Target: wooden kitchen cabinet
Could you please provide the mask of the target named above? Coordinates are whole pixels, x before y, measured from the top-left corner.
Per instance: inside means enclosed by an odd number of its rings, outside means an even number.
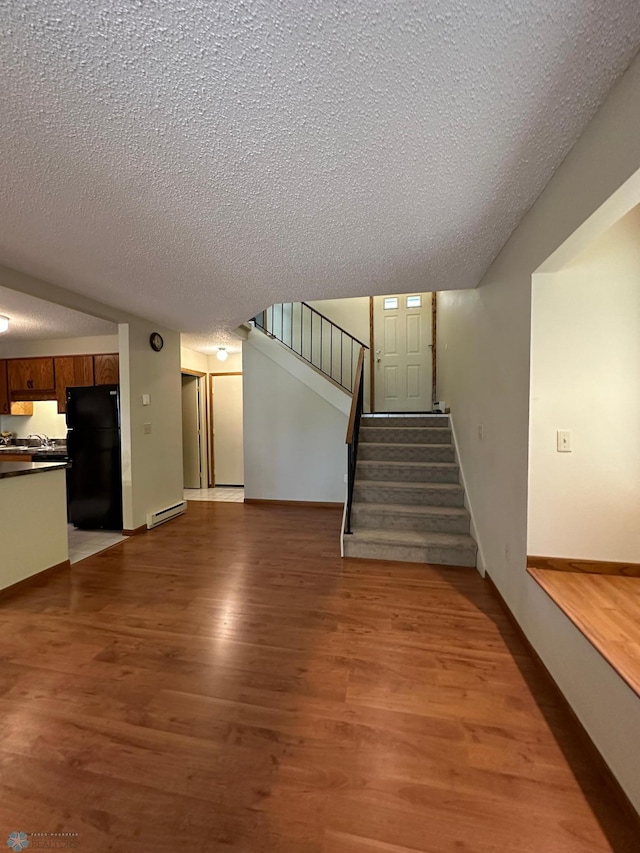
[[[8,381],[10,398],[14,400],[32,400],[55,399],[54,361],[52,357],[41,358],[14,359],[8,360]]]
[[[10,409],[9,402],[8,376],[7,371],[7,364],[6,360],[0,360],[0,414],[9,414]]]
[[[94,355],[94,381],[95,385],[104,385],[119,384],[119,354],[102,354],[100,355]]]
[[[87,356],[71,356],[55,357],[55,372],[56,396],[59,413],[66,413],[66,388],[71,387],[94,386],[94,360],[92,355]]]

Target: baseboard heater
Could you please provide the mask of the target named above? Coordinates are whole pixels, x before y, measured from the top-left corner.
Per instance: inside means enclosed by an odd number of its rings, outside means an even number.
[[[168,521],[184,513],[186,509],[186,501],[183,500],[171,506],[155,512],[147,514],[147,528],[151,529],[156,527],[163,523]]]

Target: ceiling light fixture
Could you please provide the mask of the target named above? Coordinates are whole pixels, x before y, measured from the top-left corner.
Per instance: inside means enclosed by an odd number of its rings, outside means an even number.
[[[225,347],[218,347],[216,355],[217,355],[218,360],[222,361],[226,361],[228,357],[228,353]]]
[[[4,333],[8,331],[9,327],[9,318],[3,315],[0,315],[0,333]]]

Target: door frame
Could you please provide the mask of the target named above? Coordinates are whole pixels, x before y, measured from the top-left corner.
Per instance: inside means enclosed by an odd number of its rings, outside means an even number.
[[[208,384],[206,381],[206,372],[198,371],[181,367],[181,375],[188,375],[196,378],[198,387],[200,430],[201,436],[199,445],[200,455],[200,468],[201,472],[200,483],[200,488],[207,488],[211,477],[211,459],[209,441],[209,431],[208,426],[210,418],[210,404],[208,392]],[[201,440],[204,434],[204,442]]]
[[[214,377],[223,376],[243,376],[243,371],[218,371],[209,374],[208,390],[209,398],[209,433],[210,455],[209,480],[209,488],[215,488],[215,461],[214,438],[214,408],[213,385]]]
[[[432,409],[437,401],[437,291],[431,291],[431,309],[432,347],[432,388],[431,399]],[[369,301],[370,355],[370,412],[375,414],[375,345],[374,322],[374,297],[370,295]],[[429,291],[415,291],[417,292],[429,293]],[[406,294],[410,295],[413,291]]]

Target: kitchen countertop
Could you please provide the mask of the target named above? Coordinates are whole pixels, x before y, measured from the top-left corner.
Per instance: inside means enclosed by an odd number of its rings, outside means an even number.
[[[60,469],[64,469],[70,466],[65,462],[3,462],[0,457],[0,479],[8,478]]]
[[[36,460],[41,459],[45,460],[53,456],[58,457],[54,461],[62,461],[61,457],[67,457],[67,449],[64,445],[49,447],[34,447],[10,445],[6,447],[0,447],[0,462],[4,455],[20,455],[29,456]]]

